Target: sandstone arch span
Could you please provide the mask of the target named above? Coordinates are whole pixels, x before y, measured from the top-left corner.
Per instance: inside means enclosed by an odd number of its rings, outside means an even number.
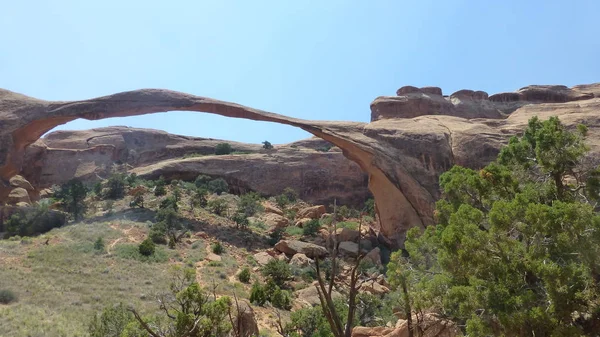
[[[433,224],[433,204],[439,196],[438,176],[455,164],[476,168],[481,167],[493,160],[508,138],[526,127],[528,119],[534,116],[544,119],[557,115],[568,127],[583,123],[588,126],[588,143],[591,149],[591,155],[600,161],[600,83],[570,87],[562,86],[527,86],[514,93],[502,93],[489,96],[482,91],[462,90],[444,97],[440,88],[427,88],[404,87],[398,90],[397,96],[376,98],[371,105],[371,123],[315,121],[303,120],[260,110],[233,103],[168,90],[150,89],[132,91],[86,100],[62,102],[40,100],[0,88],[0,202],[4,199],[10,189],[6,182],[21,171],[24,149],[54,127],[79,118],[92,120],[173,111],[193,111],[217,114],[228,117],[279,123],[301,128],[338,146],[347,158],[357,163],[369,177],[369,188],[375,197],[381,233],[395,246],[399,246],[408,228]]]
[[[406,228],[417,225],[424,225],[431,222],[432,195],[404,170],[397,158],[391,158],[384,150],[384,146],[365,134],[365,123],[312,121],[298,119],[264,111],[229,102],[162,89],[147,89],[118,93],[113,95],[78,101],[44,101],[9,91],[0,89],[0,177],[3,182],[0,193],[0,200],[8,194],[7,181],[22,170],[24,149],[56,126],[81,118],[91,120],[173,111],[190,111],[211,113],[229,117],[271,122],[298,127],[330,142],[341,148],[346,157],[356,162],[369,176],[369,187],[375,198],[382,232],[385,236],[395,242],[399,242]],[[409,195],[402,192],[408,187],[413,193]]]

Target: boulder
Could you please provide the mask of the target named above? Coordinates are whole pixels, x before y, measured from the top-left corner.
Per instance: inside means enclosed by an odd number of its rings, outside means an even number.
[[[239,300],[233,307],[234,316],[233,320],[236,324],[232,327],[236,333],[235,336],[242,337],[259,336],[259,330],[257,322],[254,311],[249,303],[243,300]]]
[[[303,227],[306,223],[311,221],[314,219],[307,218],[303,218],[301,219],[296,221],[295,226],[299,227]]]
[[[314,261],[306,256],[307,255],[300,253],[296,253],[291,259],[289,263],[291,265],[303,268],[304,267],[310,266]]]
[[[364,258],[364,260],[370,261],[379,266],[382,265],[381,256],[381,251],[379,247],[377,247],[373,249],[368,253],[366,255]]]
[[[422,323],[420,327],[424,333],[421,337],[453,337],[462,336],[460,331],[453,322],[439,318],[432,314],[426,313],[419,317],[413,315],[412,320],[415,325],[417,321]],[[408,320],[399,319],[394,327],[354,327],[351,336],[354,337],[409,337]]]
[[[348,241],[353,242],[358,242],[358,241],[360,237],[361,236],[359,231],[347,228],[337,228],[335,233],[335,237],[338,242]]]
[[[353,328],[351,336],[354,337],[372,337],[387,336],[394,332],[395,328],[387,327],[364,327],[358,326]],[[399,335],[396,337],[404,337],[406,336]]]
[[[361,292],[368,293],[374,295],[382,295],[390,292],[390,289],[383,285],[373,280],[364,283],[360,286],[359,291]]]
[[[17,188],[12,189],[8,196],[7,202],[10,204],[16,205],[18,203],[22,203],[31,204],[31,201],[28,193],[26,189],[21,187],[17,187]]]
[[[40,199],[44,199],[49,198],[53,195],[53,193],[52,189],[48,188],[47,188],[40,190],[39,195]]]
[[[265,202],[264,204],[263,202],[264,212],[267,213],[273,213],[282,216],[284,215],[283,211],[281,209],[269,202]]]
[[[344,241],[339,244],[338,248],[340,253],[351,256],[358,256],[359,248],[357,243],[348,241]]]
[[[15,187],[20,187],[30,191],[34,190],[33,186],[25,178],[20,175],[16,175],[12,177],[9,179],[10,186]]]
[[[207,257],[206,255],[206,260],[213,262],[220,262],[222,261],[222,257],[218,255],[211,252],[212,253],[208,253]]]
[[[263,266],[267,264],[269,262],[275,258],[268,253],[266,252],[260,252],[253,255],[254,259],[256,260],[259,265]]]
[[[289,222],[287,218],[275,213],[267,213],[262,216],[262,219],[267,226],[272,227],[281,228],[287,226]]]
[[[296,240],[281,240],[275,245],[275,249],[279,251],[288,255],[294,255],[298,253],[304,254],[310,258],[322,258],[327,256],[328,252],[326,248],[321,246],[310,243],[300,241]]]
[[[299,219],[309,218],[310,219],[319,219],[326,211],[326,210],[324,205],[316,205],[318,206],[313,206],[304,208],[299,210],[296,215],[296,218]]]

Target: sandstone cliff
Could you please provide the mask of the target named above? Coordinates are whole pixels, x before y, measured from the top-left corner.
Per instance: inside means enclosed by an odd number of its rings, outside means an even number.
[[[313,138],[276,146],[270,150],[263,149],[262,145],[242,143],[213,139],[180,136],[157,130],[122,127],[110,127],[81,131],[57,131],[49,134],[26,148],[21,174],[39,190],[77,178],[87,182],[93,182],[110,175],[116,162],[129,171],[137,174],[144,178],[155,179],[162,175],[168,179],[194,180],[198,174],[205,174],[226,179],[234,192],[256,191],[266,195],[275,195],[281,193],[285,187],[291,187],[300,193],[303,199],[312,203],[330,204],[335,197],[342,204],[360,205],[370,194],[367,188],[367,176],[357,164],[345,158],[339,149],[333,148],[326,152],[316,151],[328,145],[323,139]],[[245,153],[218,156],[214,155],[216,145],[225,142],[231,144],[235,153]]]
[[[338,146],[347,158],[356,162],[369,177],[369,188],[375,197],[382,233],[396,245],[401,242],[408,227],[432,224],[433,205],[439,194],[437,183],[439,174],[456,164],[477,168],[492,160],[508,138],[524,128],[529,118],[537,115],[543,119],[556,115],[567,125],[586,124],[589,129],[589,143],[595,156],[599,156],[600,130],[600,83],[569,88],[562,86],[530,86],[513,93],[503,93],[490,96],[483,92],[463,90],[446,97],[439,88],[420,88],[400,89],[397,97],[380,97],[372,103],[372,123],[310,121],[297,119],[217,100],[166,90],[149,89],[126,92],[88,100],[68,102],[48,102],[0,89],[0,174],[5,186],[1,187],[0,199],[4,198],[10,190],[7,183],[10,178],[22,171],[25,148],[55,126],[78,118],[95,119],[179,110],[208,112],[225,116],[280,123],[299,127]]]

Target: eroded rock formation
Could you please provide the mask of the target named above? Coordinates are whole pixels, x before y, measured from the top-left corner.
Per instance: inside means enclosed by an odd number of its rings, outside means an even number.
[[[170,179],[194,180],[197,175],[204,174],[226,179],[233,192],[240,193],[254,191],[267,195],[279,195],[287,186],[299,192],[303,200],[319,204],[330,204],[335,197],[341,204],[361,205],[370,194],[367,187],[368,176],[353,162],[346,159],[337,147],[323,153],[316,150],[326,147],[328,142],[316,137],[284,145],[279,145],[270,150],[263,149],[262,145],[240,143],[222,140],[180,136],[157,130],[122,127],[110,127],[81,131],[55,131],[26,148],[22,173],[39,190],[77,178],[87,182],[92,182],[106,178],[112,173],[114,163],[120,163],[122,168],[148,179],[156,179],[161,176]],[[224,142],[230,143],[237,154],[214,156],[216,145]]]
[[[508,138],[524,128],[528,119],[536,115],[543,119],[556,115],[567,125],[586,124],[589,129],[589,142],[593,154],[597,156],[600,152],[600,83],[569,88],[562,86],[533,86],[524,88],[515,93],[500,94],[489,96],[481,92],[460,91],[445,98],[437,88],[412,88],[399,91],[399,98],[380,97],[371,105],[375,112],[372,123],[308,121],[267,112],[227,102],[166,90],[149,89],[126,92],[88,100],[68,102],[48,102],[0,89],[0,177],[4,183],[0,190],[0,200],[4,200],[10,190],[7,183],[11,177],[21,172],[26,147],[57,125],[79,118],[98,119],[178,110],[207,112],[232,117],[285,124],[301,128],[338,146],[346,157],[356,162],[369,177],[369,188],[375,197],[381,232],[396,245],[400,243],[407,229],[413,226],[424,226],[433,222],[433,205],[439,194],[437,182],[440,174],[455,164],[478,168],[491,161]]]

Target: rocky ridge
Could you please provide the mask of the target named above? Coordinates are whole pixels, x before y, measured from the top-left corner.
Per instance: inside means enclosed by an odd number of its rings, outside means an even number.
[[[224,116],[279,123],[299,127],[339,147],[347,158],[357,163],[369,177],[369,188],[375,197],[380,231],[394,247],[400,245],[407,228],[433,224],[433,203],[439,198],[438,176],[455,164],[476,168],[481,167],[493,159],[503,144],[525,127],[529,118],[537,116],[543,119],[556,115],[569,127],[583,122],[589,129],[589,143],[594,157],[599,157],[600,146],[600,84],[590,84],[568,88],[564,86],[529,86],[512,93],[503,93],[490,96],[483,92],[462,90],[445,98],[438,88],[401,88],[396,97],[379,97],[371,104],[373,121],[369,123],[307,121],[254,109],[236,104],[167,90],[147,89],[120,93],[88,100],[65,102],[49,102],[0,89],[0,177],[4,183],[0,190],[0,200],[5,200],[11,189],[8,183],[10,178],[22,172],[26,147],[56,126],[78,118],[97,119],[170,111],[195,111],[219,114]]]

